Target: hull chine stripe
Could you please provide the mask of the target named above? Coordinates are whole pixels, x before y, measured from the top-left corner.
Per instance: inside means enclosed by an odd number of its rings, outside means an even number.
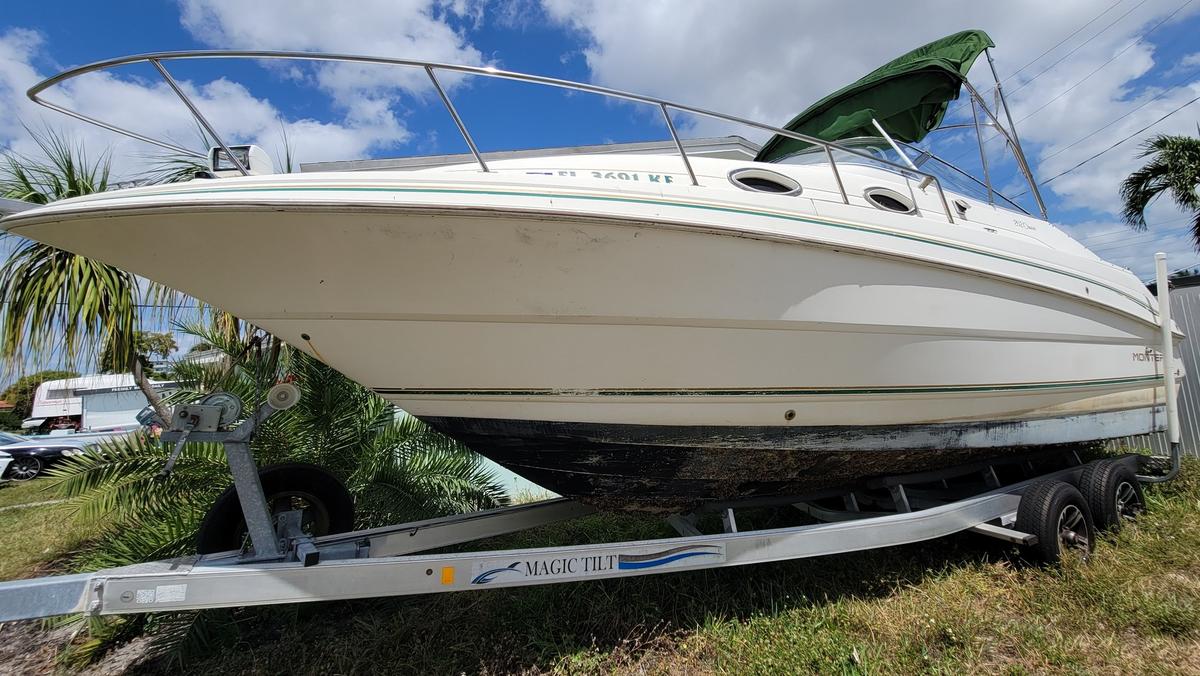
[[[432,389],[373,387],[375,393],[397,397],[446,396],[531,397],[695,397],[712,396],[723,397],[746,396],[756,397],[777,396],[830,396],[863,395],[979,393],[1122,386],[1161,383],[1164,377],[1160,375],[1121,378],[1033,383],[926,386],[835,387],[829,388],[727,388],[659,389],[655,388],[635,389],[604,388],[580,390],[566,389],[490,389],[482,388]]]

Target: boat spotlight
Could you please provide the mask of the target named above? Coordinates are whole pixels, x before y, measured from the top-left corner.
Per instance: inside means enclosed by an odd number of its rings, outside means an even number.
[[[244,175],[263,175],[275,173],[273,164],[268,154],[261,147],[254,145],[236,145],[228,147],[229,152],[219,146],[212,147],[209,154],[211,174],[215,177],[226,177],[243,175],[241,169],[245,169]],[[229,153],[233,155],[232,160]]]

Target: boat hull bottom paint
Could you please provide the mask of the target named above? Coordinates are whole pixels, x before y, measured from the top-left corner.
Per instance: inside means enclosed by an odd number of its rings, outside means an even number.
[[[705,503],[794,495],[852,486],[874,477],[933,470],[971,462],[1135,434],[1164,429],[1164,408],[1158,407],[1019,421],[844,427],[720,427],[632,425],[468,418],[423,417],[424,421],[508,469],[548,489],[607,510],[679,513]]]

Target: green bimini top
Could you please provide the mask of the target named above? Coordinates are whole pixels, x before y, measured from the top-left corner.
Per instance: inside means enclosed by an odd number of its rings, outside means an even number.
[[[799,114],[784,127],[788,130],[831,141],[848,138],[879,135],[871,121],[875,118],[894,139],[908,142],[918,142],[941,123],[950,101],[958,98],[962,83],[977,57],[987,48],[995,45],[983,30],[967,30],[940,39],[913,50],[873,71],[852,84],[822,99]],[[757,161],[770,162],[812,146],[804,141],[776,135],[765,144],[756,157]]]

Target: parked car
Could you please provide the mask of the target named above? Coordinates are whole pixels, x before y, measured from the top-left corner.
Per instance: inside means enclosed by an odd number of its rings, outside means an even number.
[[[16,481],[27,481],[37,477],[45,470],[64,458],[82,454],[86,452],[88,442],[96,440],[73,440],[68,437],[56,438],[29,438],[9,433],[0,432],[0,450],[11,460],[5,464],[1,458],[0,463],[8,466],[0,468],[0,479]]]

